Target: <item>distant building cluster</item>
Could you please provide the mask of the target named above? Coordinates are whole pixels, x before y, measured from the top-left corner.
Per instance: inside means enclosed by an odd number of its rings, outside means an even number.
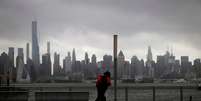
[[[90,59],[86,51],[84,60],[80,61],[76,60],[76,53],[74,48],[71,55],[69,51],[67,55],[63,60],[63,65],[60,64],[60,54],[55,52],[54,55],[54,62],[51,61],[50,42],[47,42],[47,53],[42,55],[42,63],[40,63],[40,57],[38,39],[37,34],[37,22],[33,20],[32,25],[32,59],[30,56],[30,46],[28,42],[26,45],[26,60],[24,60],[24,52],[23,48],[17,48],[18,51],[16,59],[16,67],[15,64],[14,51],[14,47],[8,47],[8,53],[3,52],[0,57],[0,84],[5,82],[9,80],[14,83],[17,82],[58,82],[67,80],[72,81],[88,80],[92,80],[96,79],[97,75],[102,73],[106,71],[110,71],[113,77],[113,60],[111,55],[104,55],[102,61],[97,61],[95,53]],[[134,79],[136,80],[145,78],[162,79],[178,79],[182,78],[187,79],[194,79],[201,78],[201,63],[200,59],[195,59],[192,64],[189,60],[189,56],[181,56],[181,60],[176,60],[174,55],[168,51],[163,55],[157,56],[156,62],[152,59],[152,55],[151,46],[148,47],[147,58],[145,62],[142,58],[140,61],[137,56],[133,56],[130,61],[126,61],[124,55],[122,51],[119,52],[117,59],[117,80]],[[51,70],[53,65],[53,71]]]

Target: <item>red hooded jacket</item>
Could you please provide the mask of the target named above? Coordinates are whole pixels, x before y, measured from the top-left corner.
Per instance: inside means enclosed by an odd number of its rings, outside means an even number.
[[[96,83],[97,88],[99,86],[100,86],[106,81],[107,86],[110,86],[111,84],[111,80],[109,76],[105,76],[107,77],[100,75],[98,75]],[[104,80],[105,79],[107,80]]]

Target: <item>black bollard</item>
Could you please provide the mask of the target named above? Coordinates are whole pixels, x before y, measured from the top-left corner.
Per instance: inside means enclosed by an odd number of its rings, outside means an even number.
[[[0,87],[2,83],[2,79],[0,75]]]
[[[10,81],[9,74],[9,70],[7,73],[7,87],[11,86],[10,85]]]
[[[189,101],[192,101],[192,97],[191,95]]]

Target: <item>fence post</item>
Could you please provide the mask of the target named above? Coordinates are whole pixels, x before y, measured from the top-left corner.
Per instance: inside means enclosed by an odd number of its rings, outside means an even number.
[[[183,89],[184,88],[180,87],[180,101],[183,101]]]
[[[32,89],[30,89],[28,93],[29,93],[28,97],[28,101],[35,101],[35,94],[36,92]]]
[[[189,101],[192,101],[192,97],[191,95]]]
[[[155,101],[155,87],[153,87],[153,101]]]
[[[70,86],[69,89],[70,93],[72,90],[72,88]]]
[[[125,87],[125,101],[128,101],[128,89],[129,88]]]

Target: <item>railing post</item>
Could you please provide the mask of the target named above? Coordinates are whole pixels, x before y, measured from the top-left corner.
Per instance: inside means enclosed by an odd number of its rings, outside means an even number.
[[[129,88],[125,87],[125,101],[128,101],[128,89]]]
[[[183,101],[183,89],[184,88],[180,87],[180,101]]]
[[[155,87],[153,87],[153,101],[155,101]]]
[[[30,90],[29,90],[28,94],[29,92],[28,97],[28,101],[35,101],[35,94],[36,92],[32,89]]]
[[[72,88],[70,86],[69,89],[70,93],[72,90]]]
[[[192,97],[191,95],[189,101],[192,101]]]
[[[10,76],[9,78],[10,74],[8,70],[6,78],[7,83],[7,87],[11,86],[10,85]]]

